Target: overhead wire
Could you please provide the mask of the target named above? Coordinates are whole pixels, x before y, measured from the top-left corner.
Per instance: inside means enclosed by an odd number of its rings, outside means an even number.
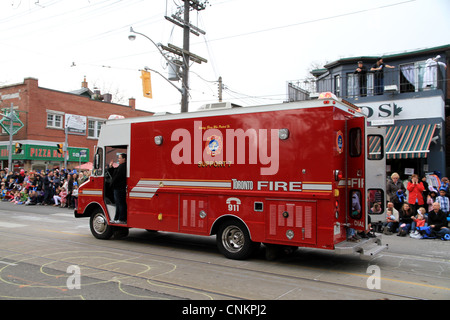
[[[415,0],[408,0],[391,4],[339,14],[321,18],[268,28],[212,39],[210,39],[206,36],[203,36],[203,42],[206,46],[213,71],[216,77],[218,76],[218,68],[213,57],[214,57],[210,44],[211,42],[246,36],[276,30],[333,19],[359,14],[371,11],[400,5],[417,1]],[[135,4],[144,0],[138,0],[126,3],[120,0],[112,1],[106,0],[99,3],[86,6],[76,10],[76,16],[69,16],[75,12],[66,12],[62,14],[70,17],[69,22],[79,21],[80,16],[85,21],[94,18],[99,14],[110,13]],[[76,44],[80,44],[102,38],[115,35],[123,30],[126,25],[92,35],[77,41]],[[0,24],[8,22],[15,17],[19,17],[36,12],[38,10],[43,10],[42,7],[28,12],[20,13],[20,14],[0,20]],[[136,22],[136,24],[146,25],[157,22],[159,20],[143,19]],[[244,95],[248,99],[260,98],[258,97],[241,94],[228,88],[225,90],[229,93]],[[109,56],[108,60],[120,59],[149,53],[133,54],[114,58]],[[40,32],[56,27],[52,26],[39,30],[33,29],[32,32]],[[48,6],[58,4],[62,0],[55,0],[46,5]],[[49,17],[50,20],[54,19],[61,18],[61,12],[60,14]],[[204,23],[201,14],[197,16],[198,22]],[[227,3],[235,0],[227,0],[214,5]],[[42,20],[38,20],[28,23],[36,23]],[[166,13],[167,11],[167,0],[166,2]],[[11,30],[11,27],[4,30]],[[176,5],[180,5],[173,0]]]
[[[414,2],[417,0],[407,0],[405,1],[399,2],[391,4],[383,5],[371,8],[359,10],[354,11],[311,20],[305,21],[279,26],[248,32],[237,34],[219,38],[214,39],[210,39],[205,35],[203,35],[203,40],[207,48],[210,60],[214,61],[211,47],[210,47],[209,43],[216,41],[225,40],[233,38],[241,37],[276,30],[298,26],[328,20],[340,18],[364,13],[372,11],[377,10],[383,9],[408,3]],[[254,99],[254,98],[270,100],[283,100],[281,99],[270,98],[267,96],[262,96],[256,97],[245,94],[239,93],[228,88],[224,88],[224,92],[225,91],[229,93],[239,94],[245,96],[245,99]],[[285,96],[285,93],[281,94],[272,95],[269,97],[280,96]],[[212,66],[214,72],[217,78],[217,73],[215,65]],[[234,0],[230,0],[220,3],[221,4]],[[198,44],[197,42],[192,44]]]
[[[285,25],[272,27],[264,29],[256,30],[242,33],[218,38],[210,40],[210,42],[217,41],[225,40],[234,38],[247,36],[281,29],[289,28],[297,26],[302,25],[340,18],[358,14],[365,13],[376,10],[383,9],[387,8],[417,1],[418,0],[407,0],[405,1],[399,2],[392,4],[385,5],[379,6],[372,8],[364,9],[346,13],[320,18],[304,21],[299,22]]]

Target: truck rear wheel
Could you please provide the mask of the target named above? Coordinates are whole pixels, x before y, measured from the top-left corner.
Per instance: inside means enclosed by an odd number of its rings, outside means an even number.
[[[108,224],[108,222],[105,214],[101,208],[97,208],[92,214],[90,218],[90,228],[91,232],[95,238],[100,239],[110,239],[114,232],[114,227]]]
[[[238,260],[243,260],[248,258],[260,245],[259,243],[256,243],[251,240],[249,232],[246,227],[241,221],[235,220],[228,220],[221,224],[218,230],[217,236],[216,240],[218,248],[221,253],[228,258]]]

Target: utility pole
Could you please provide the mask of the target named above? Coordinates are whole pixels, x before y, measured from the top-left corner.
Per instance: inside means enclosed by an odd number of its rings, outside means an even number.
[[[218,80],[218,88],[219,98],[219,102],[222,102],[222,96],[223,86],[222,77],[220,76]]]
[[[189,17],[190,11],[190,0],[184,0],[184,20],[183,43],[183,49],[186,51],[183,55],[183,68],[182,87],[182,91],[181,112],[188,112],[188,107],[189,101],[188,97],[189,93],[189,66],[190,56],[189,58],[190,52],[189,53],[190,45],[190,27],[189,25],[190,21]]]
[[[198,63],[207,62],[207,60],[190,52],[190,32],[198,36],[205,33],[204,31],[190,24],[190,12],[191,8],[198,11],[204,10],[208,1],[192,0],[184,0],[184,19],[176,15],[172,15],[171,17],[165,16],[167,20],[183,28],[183,47],[182,49],[170,44],[167,46],[160,46],[165,50],[173,53],[182,57],[183,61],[182,88],[181,112],[188,112],[189,107],[189,63],[191,60]]]

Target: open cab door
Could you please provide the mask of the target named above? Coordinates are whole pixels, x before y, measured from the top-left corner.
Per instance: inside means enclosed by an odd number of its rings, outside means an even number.
[[[373,127],[367,126],[367,136],[366,177],[367,200],[368,212],[370,218],[369,222],[374,230],[381,232],[382,223],[386,221],[386,169],[385,146],[385,127]]]
[[[347,205],[346,222],[347,227],[353,229],[358,232],[363,232],[368,229],[369,217],[368,198],[371,190],[377,190],[374,185],[369,187],[366,183],[367,179],[367,175],[373,175],[368,170],[373,167],[367,166],[368,146],[369,140],[367,134],[366,117],[357,117],[347,120],[346,131],[346,141],[348,146],[346,156],[346,179],[347,183],[346,188]],[[375,255],[388,248],[381,244],[381,236],[368,238],[359,240],[357,242],[345,241],[335,245],[335,252],[342,254],[359,253],[361,258],[366,259],[370,259]]]
[[[366,117],[356,117],[347,120],[347,134],[346,134],[348,141],[346,168],[347,188],[347,225],[359,232],[367,229],[367,225],[366,194],[365,178],[366,176],[366,151],[366,143],[365,139],[366,133]]]

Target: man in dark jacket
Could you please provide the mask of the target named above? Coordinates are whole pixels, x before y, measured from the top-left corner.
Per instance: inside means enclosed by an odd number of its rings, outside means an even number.
[[[126,160],[127,156],[124,152],[118,156],[119,166],[116,168],[113,167],[113,162],[111,161],[108,171],[112,175],[111,185],[112,190],[113,188],[116,211],[114,221],[111,223],[122,224],[126,224],[127,218],[126,190],[127,184],[126,177],[127,171]]]
[[[43,184],[44,190],[44,196],[42,204],[46,205],[51,204],[53,197],[53,173],[54,172],[50,171],[44,176]]]
[[[441,238],[445,236],[445,234],[449,234],[450,230],[446,227],[447,223],[446,214],[441,210],[440,209],[440,205],[438,202],[434,202],[432,206],[434,208],[428,214],[428,220],[427,222],[428,224],[436,235]]]
[[[367,68],[364,66],[362,61],[358,61],[358,65],[355,71],[354,70],[354,74],[357,74],[359,83],[360,96],[363,97],[367,96]]]

